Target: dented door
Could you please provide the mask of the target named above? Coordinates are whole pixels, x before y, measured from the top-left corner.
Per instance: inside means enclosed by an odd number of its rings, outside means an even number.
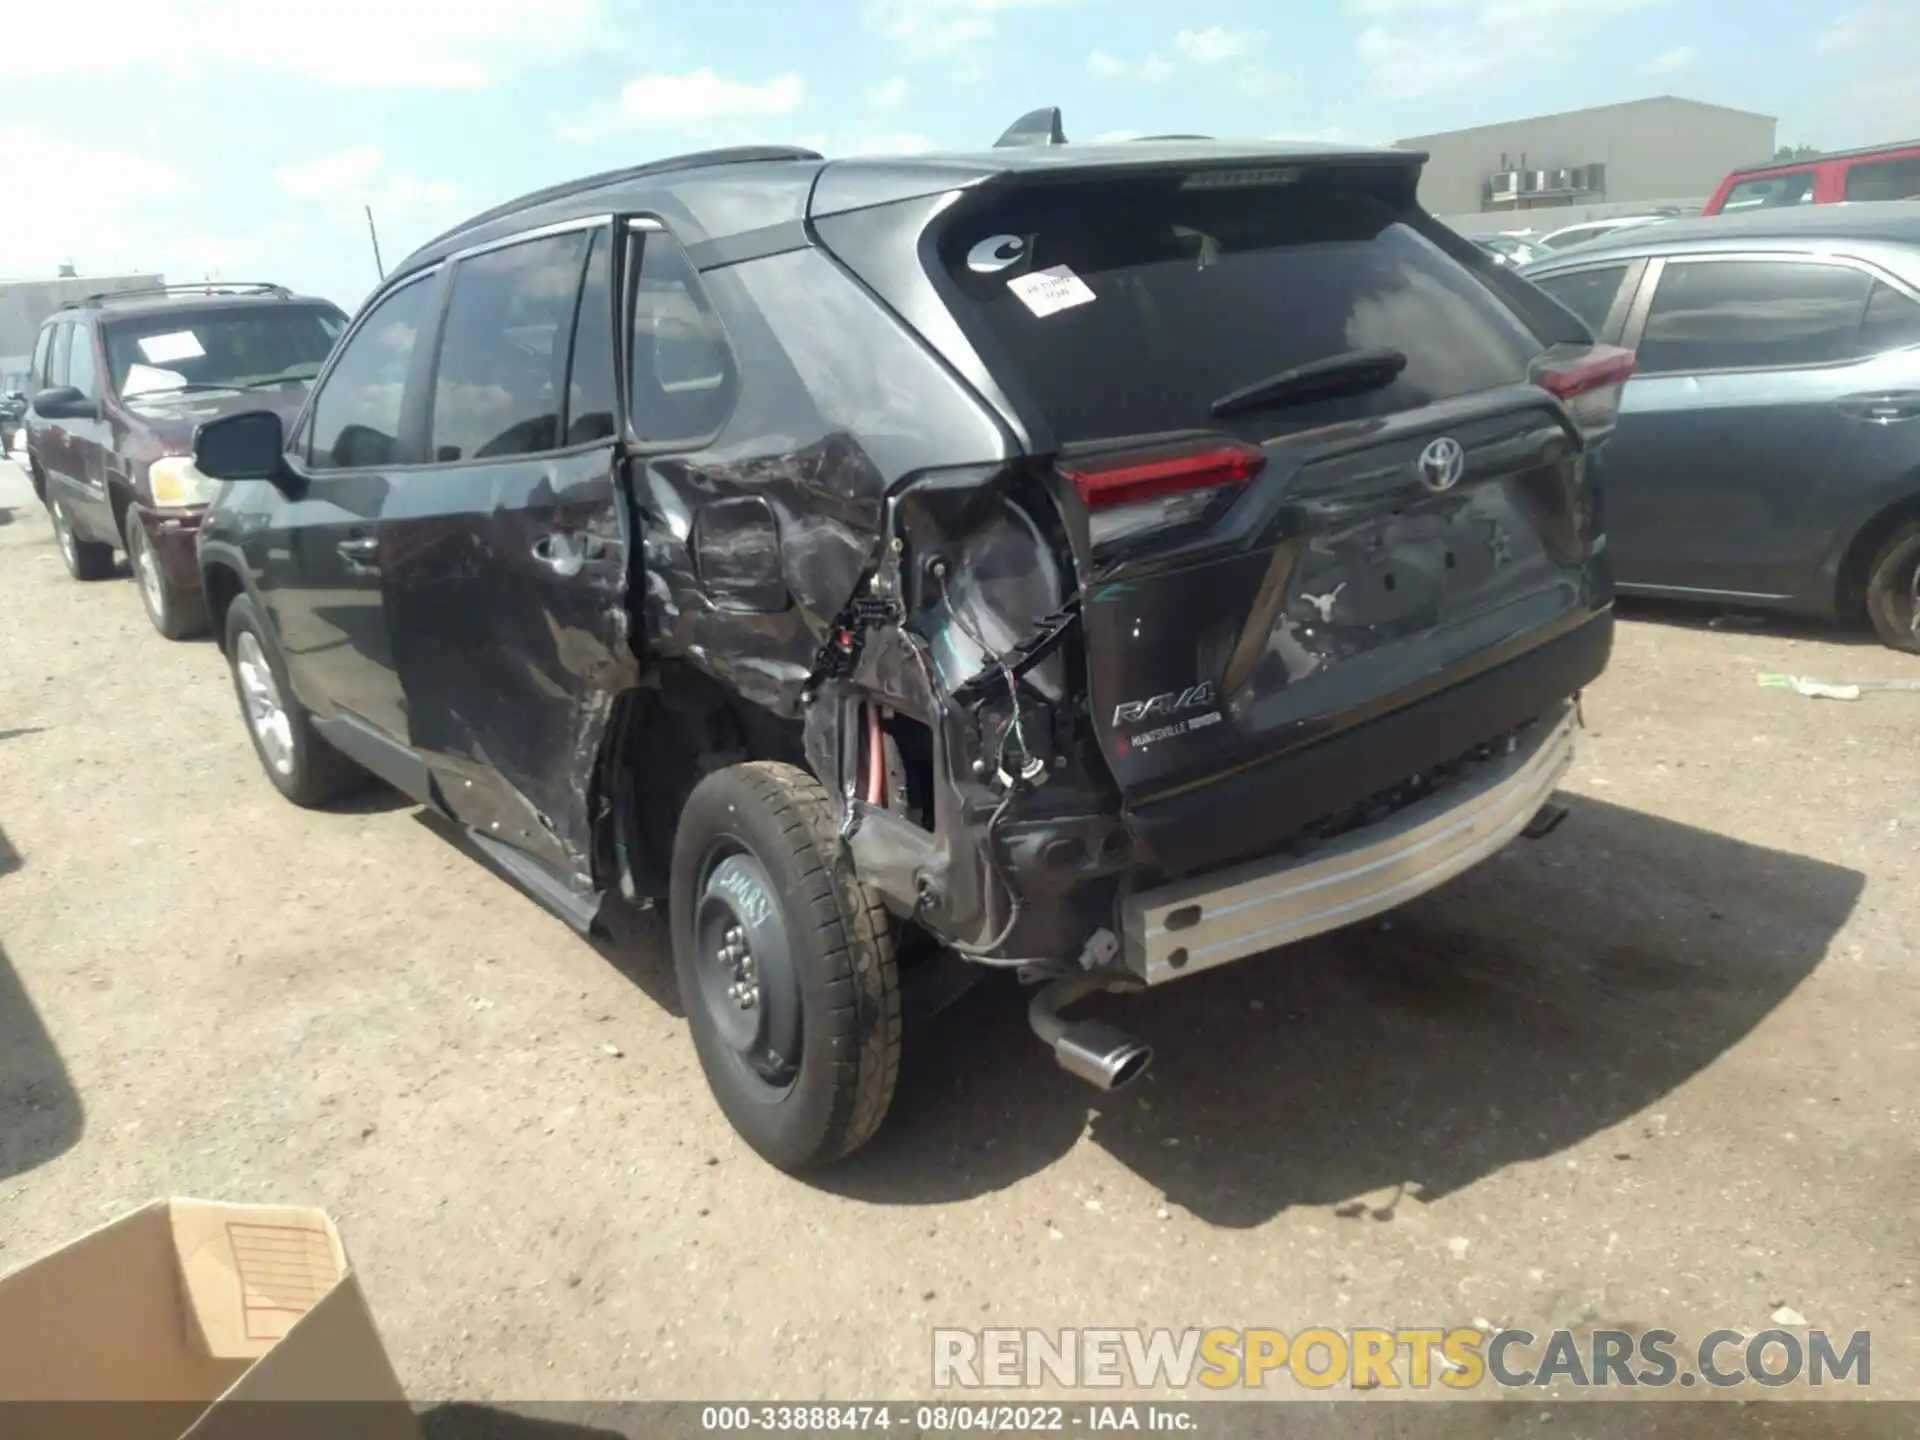
[[[603,225],[508,245],[463,261],[455,270],[435,376],[427,452],[436,463],[408,475],[383,516],[382,553],[390,625],[408,705],[411,744],[426,759],[446,808],[461,822],[577,881],[590,875],[587,792],[614,695],[634,682],[625,608],[628,545],[617,475],[609,237]]]

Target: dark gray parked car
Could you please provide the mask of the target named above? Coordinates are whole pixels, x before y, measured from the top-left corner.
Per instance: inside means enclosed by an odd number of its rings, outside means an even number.
[[[1622,592],[1719,600],[1826,615],[1867,616],[1887,645],[1920,651],[1920,208],[1920,203],[1898,201],[1671,221],[1594,241],[1521,272],[1590,324],[1597,337],[1638,352],[1619,427],[1604,459],[1608,551]]]

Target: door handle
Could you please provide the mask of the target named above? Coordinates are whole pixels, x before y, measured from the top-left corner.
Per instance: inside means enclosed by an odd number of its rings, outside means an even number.
[[[1850,417],[1880,424],[1888,424],[1920,417],[1920,391],[1900,391],[1847,397],[1840,402],[1840,409]]]
[[[350,573],[361,575],[377,573],[378,541],[376,537],[356,536],[339,541],[336,548]]]

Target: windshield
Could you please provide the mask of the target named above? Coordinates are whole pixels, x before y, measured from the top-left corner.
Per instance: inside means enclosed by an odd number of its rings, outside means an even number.
[[[1094,186],[1047,186],[961,215],[941,239],[943,267],[962,298],[962,324],[985,327],[999,343],[999,366],[1016,373],[1061,443],[1214,426],[1214,400],[1283,372],[1354,352],[1390,348],[1405,355],[1406,365],[1385,382],[1240,414],[1228,428],[1253,437],[1396,412],[1522,380],[1542,344],[1485,284],[1421,233],[1419,216],[1337,171],[1291,185],[1187,186],[1158,178]]]
[[[265,305],[198,312],[175,311],[114,323],[105,329],[105,346],[113,390],[126,398],[172,391],[264,388],[313,380],[347,323],[343,314],[333,307],[317,305]]]

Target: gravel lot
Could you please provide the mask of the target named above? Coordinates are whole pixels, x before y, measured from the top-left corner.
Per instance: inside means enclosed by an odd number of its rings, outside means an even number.
[[[162,1195],[320,1203],[336,1215],[406,1386],[415,1397],[909,1397],[929,1388],[931,1325],[1517,1325],[1759,1331],[1784,1304],[1818,1327],[1873,1330],[1875,1393],[1920,1397],[1920,988],[1913,957],[1920,934],[1920,694],[1831,703],[1755,686],[1760,669],[1843,679],[1920,676],[1915,661],[1833,631],[1707,627],[1704,616],[1642,615],[1621,627],[1614,669],[1591,695],[1568,821],[1391,919],[1133,998],[1092,1005],[1155,1043],[1158,1067],[1133,1093],[1104,1098],[1060,1073],[1027,1032],[1018,994],[987,988],[913,1034],[894,1120],[869,1152],[811,1187],[780,1176],[736,1143],[707,1093],[685,1034],[657,921],[618,946],[587,945],[392,796],[324,815],[288,807],[258,773],[217,651],[154,636],[128,580],[74,584],[16,469],[0,464],[0,1272]]]

